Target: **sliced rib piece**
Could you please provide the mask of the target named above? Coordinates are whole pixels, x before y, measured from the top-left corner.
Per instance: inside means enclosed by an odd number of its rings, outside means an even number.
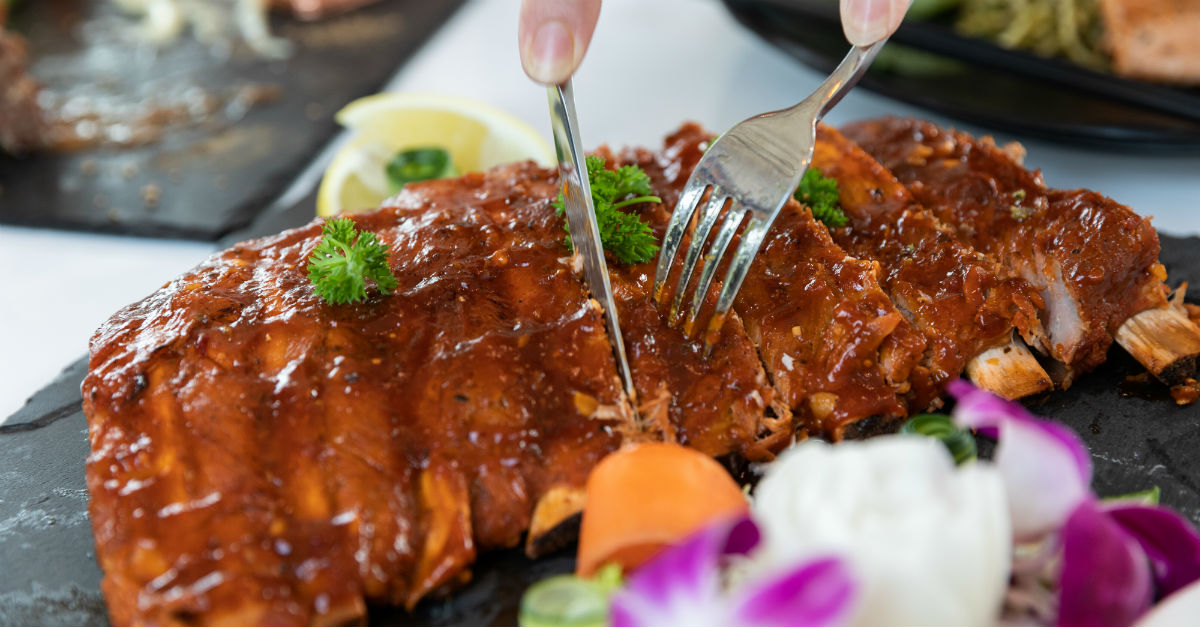
[[[884,164],[913,192],[914,196],[954,229],[961,240],[995,260],[1009,278],[1024,278],[1040,290],[1044,303],[1039,325],[1025,338],[1031,345],[1062,363],[1061,384],[1068,385],[1073,377],[1102,363],[1114,336],[1125,335],[1122,326],[1134,313],[1166,308],[1165,272],[1158,262],[1158,237],[1148,221],[1121,205],[1092,191],[1047,190],[1039,174],[1025,169],[1020,162],[1020,147],[997,148],[989,138],[980,140],[918,120],[887,118],[851,124],[842,130]],[[1132,355],[1158,375],[1172,374],[1180,369],[1158,367],[1148,354],[1136,350]],[[1166,337],[1154,337],[1147,344],[1171,348]],[[1176,361],[1188,361],[1195,355],[1184,345]]]
[[[793,410],[800,437],[810,434],[833,438],[856,437],[888,429],[907,414],[908,395],[912,393],[909,377],[925,349],[924,341],[878,287],[875,265],[852,257],[832,242],[825,227],[814,220],[809,210],[791,200],[772,227],[742,287],[734,307],[754,343],[781,398]],[[644,156],[634,157],[650,175],[666,207],[674,207],[686,180],[713,135],[694,124],[687,124],[670,136],[656,164]]]
[[[972,360],[990,348],[1009,348],[991,353],[987,359],[998,361],[995,368],[987,361],[972,365],[968,371],[979,374],[975,383],[1011,399],[1051,389],[1052,381],[1034,358],[1013,341],[1014,325],[1026,329],[1035,324],[1040,297],[1024,279],[1000,278],[993,263],[958,241],[953,233],[916,200],[889,171],[832,127],[822,125],[818,130],[812,166],[838,182],[841,206],[849,221],[846,226],[829,229],[834,241],[850,254],[880,264],[881,283],[899,311],[923,334],[928,347],[921,366],[912,378],[917,412],[939,404],[945,383],[958,377]],[[1004,370],[1007,376],[991,376],[994,369]]]
[[[792,439],[791,411],[778,397],[758,359],[758,352],[736,314],[725,323],[711,354],[705,357],[703,342],[686,336],[681,329],[673,328],[651,299],[655,266],[652,262],[628,267],[610,267],[616,301],[637,390],[640,414],[645,430],[660,435],[663,440],[679,442],[716,458],[734,453],[754,462],[769,459]],[[662,219],[654,221],[662,232],[669,217],[658,204],[642,214],[662,212]]]
[[[642,422],[649,431],[661,434],[664,440],[677,441],[717,458],[734,452],[751,461],[769,459],[793,438],[792,410],[778,396],[759,360],[758,352],[735,311],[721,329],[710,356],[704,354],[704,342],[687,336],[681,329],[673,328],[651,298],[656,259],[642,264],[624,267],[610,262],[609,269],[637,392]],[[604,148],[596,152],[613,168],[630,164],[639,166],[650,176],[657,192],[676,195],[665,182],[659,155],[646,149],[628,149],[618,156]],[[651,225],[660,241],[671,216],[667,204],[647,203],[629,208]]]

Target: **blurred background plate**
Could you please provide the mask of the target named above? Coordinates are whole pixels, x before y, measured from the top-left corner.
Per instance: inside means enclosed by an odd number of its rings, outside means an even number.
[[[946,22],[906,20],[860,83],[864,88],[965,121],[1026,136],[1117,150],[1200,153],[1200,89],[1176,87],[1134,81],[1089,70],[1061,60],[1043,58],[1023,51],[1005,49],[984,40],[957,35]],[[731,13],[759,36],[802,62],[824,72],[832,70],[849,49],[839,22],[836,0],[722,0]]]
[[[338,130],[332,115],[352,99],[378,91],[413,52],[462,4],[461,0],[386,0],[337,16],[309,23],[277,15],[272,21],[273,32],[292,41],[294,54],[276,61],[253,54],[243,43],[223,47],[201,42],[188,33],[158,51],[129,37],[137,22],[119,12],[112,2],[61,1],[22,2],[9,25],[30,41],[33,75],[55,92],[94,102],[158,98],[216,108],[196,123],[169,127],[160,141],[127,149],[92,149],[71,153],[32,153],[19,158],[0,153],[0,223],[210,240],[247,224],[302,171]]]

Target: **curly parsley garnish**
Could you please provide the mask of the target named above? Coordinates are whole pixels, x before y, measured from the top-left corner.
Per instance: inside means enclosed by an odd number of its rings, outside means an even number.
[[[345,304],[366,299],[366,279],[372,280],[382,295],[389,295],[398,283],[387,263],[389,253],[386,245],[379,242],[374,233],[358,231],[354,221],[348,218],[335,218],[325,222],[321,241],[308,261],[308,275],[317,294],[329,304]]]
[[[837,181],[830,177],[825,177],[817,169],[809,168],[805,173],[794,194],[796,199],[810,208],[815,219],[819,220],[829,227],[841,227],[848,223],[848,219],[840,207],[840,200]]]
[[[636,215],[624,212],[621,208],[638,203],[653,202],[662,203],[661,198],[652,194],[648,175],[635,165],[623,166],[614,171],[605,168],[605,159],[588,155],[585,160],[602,244],[605,250],[611,252],[620,263],[627,265],[647,262],[652,259],[659,249],[656,237],[649,225]],[[563,194],[561,192],[552,204],[561,216],[565,211]],[[568,226],[563,227],[569,232],[565,242],[569,249],[573,250]]]

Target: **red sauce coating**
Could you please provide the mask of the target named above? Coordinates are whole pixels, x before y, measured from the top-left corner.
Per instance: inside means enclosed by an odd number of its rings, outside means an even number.
[[[1165,304],[1165,273],[1157,261],[1159,250],[1157,235],[1149,221],[1124,206],[1095,192],[1080,190],[1067,191],[1047,189],[1039,172],[1026,170],[1020,163],[1019,147],[997,148],[990,138],[978,139],[919,120],[885,118],[849,124],[842,130],[895,174],[923,204],[954,229],[960,241],[993,259],[1006,278],[1024,278],[1040,290],[1044,303],[1038,325],[1029,330],[1028,342],[1065,364],[1070,372],[1084,372],[1102,363],[1115,331],[1131,314]]]
[[[925,338],[928,349],[919,376],[911,377],[916,391],[916,410],[921,410],[941,396],[945,383],[960,376],[968,360],[991,346],[1006,344],[1016,321],[1027,327],[1036,317],[1035,305],[1041,305],[1040,297],[1024,279],[1000,279],[993,263],[958,241],[952,232],[921,206],[893,175],[835,129],[822,125],[819,129],[812,166],[838,181],[841,206],[848,219],[847,226],[829,229],[834,241],[851,254],[880,264],[881,283],[897,307]]]
[[[399,197],[398,206],[354,218],[392,248],[391,265],[401,282],[394,296],[331,307],[315,296],[303,269],[320,236],[320,223],[233,247],[113,317],[93,338],[91,370],[83,386],[93,451],[86,468],[98,557],[106,576],[103,586],[114,623],[327,623],[362,614],[363,597],[411,606],[429,591],[460,581],[477,550],[517,544],[540,496],[556,485],[581,486],[593,464],[618,445],[628,416],[602,320],[562,258],[561,222],[547,205],[555,188],[549,172],[526,165],[422,186]]]
[[[758,351],[781,398],[794,412],[800,436],[810,434],[837,439],[885,429],[907,413],[907,395],[911,390],[909,379],[924,349],[924,342],[881,291],[872,264],[849,256],[830,239],[827,229],[799,204],[791,200],[772,227],[733,305]],[[687,124],[670,136],[656,165],[640,158],[667,207],[673,208],[692,169],[713,136],[695,124]]]

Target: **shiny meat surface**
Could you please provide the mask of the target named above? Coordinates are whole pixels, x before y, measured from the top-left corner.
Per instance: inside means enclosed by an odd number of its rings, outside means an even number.
[[[932,402],[939,403],[945,382],[959,377],[969,360],[988,348],[1008,343],[1015,323],[1025,330],[1035,323],[1040,297],[1024,279],[1000,279],[993,263],[958,241],[952,232],[918,202],[892,174],[835,129],[823,125],[819,128],[812,166],[838,182],[841,206],[849,221],[845,227],[829,229],[834,241],[850,254],[880,264],[881,283],[900,312],[918,329],[926,340],[927,350],[921,366],[911,378],[915,393],[915,411],[922,411]]]
[[[698,344],[667,325],[649,300],[648,265],[613,270],[613,276],[641,402],[641,422],[621,391],[604,325],[563,247],[563,222],[548,204],[557,191],[555,172],[526,164],[411,186],[381,210],[353,217],[391,248],[390,264],[400,282],[395,294],[345,306],[327,306],[315,296],[305,274],[306,260],[320,238],[320,223],[235,246],[114,316],[93,338],[90,371],[83,388],[93,450],[87,468],[96,545],[112,620],[118,624],[334,624],[362,618],[366,600],[408,605],[466,579],[477,551],[516,545],[532,529],[527,550],[537,552],[539,537],[579,512],[581,488],[593,464],[626,440],[670,438],[711,454],[768,459],[792,438],[791,412],[779,402],[747,334],[735,317],[725,328],[715,359],[704,360]],[[661,228],[666,209],[648,204],[642,208]]]
[[[772,387],[755,347],[736,312],[725,322],[709,358],[704,356],[702,339],[688,337],[681,329],[672,327],[652,299],[653,280],[657,258],[646,263],[625,267],[610,262],[609,267],[622,328],[639,398],[640,412],[648,428],[663,434],[663,439],[678,441],[717,458],[734,452],[752,461],[768,459],[791,440],[793,428],[790,409]],[[610,167],[629,164],[638,165],[650,176],[655,189],[669,203],[679,191],[663,171],[680,169],[681,165],[669,158],[645,149],[628,150],[617,157],[603,148],[600,152]],[[653,227],[660,242],[665,231],[673,204],[645,204],[631,208]],[[669,139],[665,152],[672,154],[672,143]]]
[[[363,615],[363,598],[411,606],[425,594],[461,580],[478,550],[518,544],[540,497],[557,486],[580,487],[596,460],[619,445],[621,430],[632,430],[602,321],[563,258],[561,222],[547,205],[555,189],[548,172],[527,165],[426,185],[400,196],[398,206],[355,218],[392,247],[391,264],[401,282],[395,295],[348,306],[326,306],[313,293],[303,268],[320,235],[320,223],[233,247],[115,316],[93,337],[90,373],[83,386],[93,451],[87,465],[91,517],[112,621],[117,624],[332,624]]]
[[[878,283],[874,265],[849,256],[830,239],[827,229],[799,204],[791,200],[772,227],[733,305],[752,339],[783,402],[793,410],[799,436],[816,435],[838,439],[884,429],[906,415],[911,374],[925,348],[923,340],[890,302]],[[712,135],[695,124],[688,124],[669,137],[657,164],[644,164],[666,206],[671,209]]]
[[[995,260],[1006,278],[1023,278],[1038,289],[1044,302],[1039,321],[1025,340],[1065,365],[1065,381],[1102,363],[1115,331],[1131,314],[1165,304],[1164,270],[1157,260],[1159,249],[1157,235],[1148,220],[1110,199],[1086,190],[1063,191],[1047,189],[1039,173],[1024,169],[1014,148],[999,149],[987,138],[981,140],[925,122],[911,119],[886,118],[849,124],[842,131],[890,169],[923,204],[954,229],[961,241]]]
[[[639,412],[647,429],[662,435],[663,440],[679,442],[715,457],[736,453],[751,461],[768,460],[792,439],[792,422],[790,409],[779,400],[764,371],[756,349],[737,315],[730,318],[722,329],[711,355],[705,359],[702,340],[689,338],[679,329],[671,327],[651,299],[654,263],[612,269],[611,278],[639,401]],[[649,211],[660,211],[662,206],[655,206]]]

